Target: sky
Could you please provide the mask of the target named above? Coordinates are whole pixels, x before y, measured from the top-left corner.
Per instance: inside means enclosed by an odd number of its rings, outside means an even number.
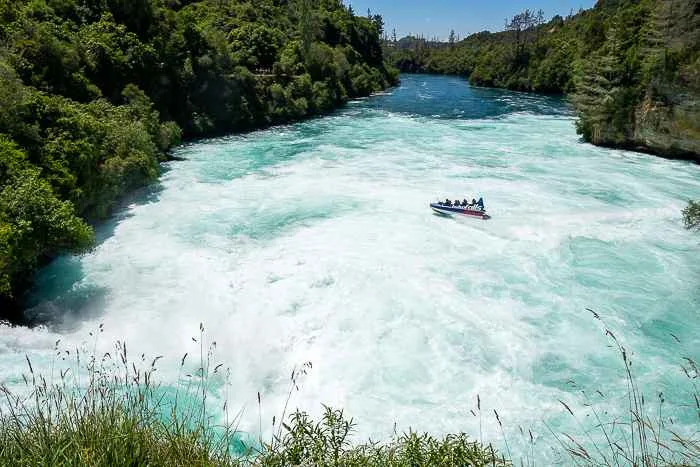
[[[538,0],[532,3],[519,0],[344,0],[345,5],[351,4],[356,15],[365,15],[368,8],[384,17],[385,29],[390,35],[394,27],[399,38],[411,33],[415,35],[423,34],[427,39],[436,36],[442,40],[446,39],[451,29],[462,37],[469,34],[485,30],[495,31],[502,30],[505,20],[526,9],[542,9],[548,19],[557,14],[565,16],[572,10],[576,11],[580,8],[590,8],[595,4],[595,0]]]

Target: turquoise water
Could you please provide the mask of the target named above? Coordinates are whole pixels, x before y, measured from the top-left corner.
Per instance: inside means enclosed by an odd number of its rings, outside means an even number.
[[[101,243],[88,255],[61,258],[44,270],[31,297],[29,315],[49,322],[42,329],[0,328],[0,380],[11,386],[21,380],[25,352],[48,369],[57,338],[68,345],[93,339],[87,334],[103,322],[105,331],[94,345],[98,352],[110,350],[115,339],[127,341],[133,354],[164,355],[158,374],[165,385],[174,384],[182,354],[199,355],[199,322],[205,326],[208,340],[217,342],[215,360],[231,368],[231,383],[212,397],[229,398],[229,406],[246,408],[241,429],[258,430],[257,391],[263,395],[263,421],[281,413],[292,367],[310,360],[314,365],[290,403],[318,414],[321,402],[345,408],[358,422],[358,437],[383,438],[408,427],[440,433],[464,430],[479,437],[479,419],[470,413],[481,395],[483,438],[501,444],[502,438],[491,409],[497,409],[506,427],[512,451],[523,453],[518,426],[533,428],[540,444],[549,442],[543,420],[563,430],[576,429],[557,400],[582,408],[579,388],[605,393],[591,402],[612,413],[623,407],[625,384],[621,362],[587,307],[596,310],[632,353],[641,386],[666,393],[670,414],[684,422],[683,412],[672,408],[688,399],[680,366],[682,356],[699,357],[700,236],[683,229],[680,212],[689,198],[700,198],[700,166],[640,154],[596,148],[578,140],[571,111],[562,99],[474,88],[457,78],[407,75],[398,89],[354,103],[329,116],[289,126],[185,145],[175,152],[188,160],[167,164],[159,184],[135,195],[99,232]],[[436,199],[483,196],[492,220],[442,218],[431,213],[426,204]]]

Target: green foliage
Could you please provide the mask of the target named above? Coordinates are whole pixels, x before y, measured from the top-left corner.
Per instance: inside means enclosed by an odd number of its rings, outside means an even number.
[[[243,64],[253,67],[271,67],[275,61],[280,47],[283,41],[283,36],[281,31],[263,25],[251,23],[247,23],[231,32],[231,47],[240,54],[240,59]]]
[[[336,1],[296,0],[292,2],[242,0],[227,2],[206,1],[168,2],[157,0],[133,2],[108,2],[85,5],[79,0],[22,0],[16,8],[2,10],[2,17],[6,19],[8,61],[25,84],[84,103],[103,97],[115,106],[123,103],[122,90],[131,83],[142,89],[165,120],[172,120],[182,128],[185,136],[197,136],[245,129],[299,117],[298,108],[272,110],[268,103],[270,81],[261,79],[262,75],[274,75],[282,86],[295,76],[309,73],[314,81],[327,83],[331,95],[343,96],[334,103],[357,96],[347,84],[344,63],[364,62],[377,71],[372,87],[385,87],[396,82],[396,75],[385,68],[379,37],[380,18],[369,19],[356,17]]]
[[[11,141],[0,135],[0,294],[11,297],[14,289],[27,274],[31,274],[42,256],[64,251],[81,251],[91,244],[93,235],[92,230],[76,214],[72,204],[68,201],[61,201],[55,195],[49,183],[40,177],[40,171],[28,161],[25,154]]]
[[[691,200],[686,208],[685,207],[682,213],[685,226],[689,229],[700,230],[700,202]]]
[[[160,387],[156,382],[158,356],[152,362],[143,355],[135,359],[127,353],[126,343],[117,341],[113,351],[100,356],[90,352],[103,330],[102,324],[93,334],[95,341],[66,349],[55,345],[56,360],[51,364],[51,374],[36,373],[28,356],[23,386],[13,391],[0,384],[0,465],[103,466],[121,465],[259,467],[315,466],[332,467],[445,467],[534,465],[536,449],[559,458],[562,465],[601,466],[696,466],[700,460],[700,444],[692,432],[690,438],[673,419],[687,415],[692,419],[698,416],[697,365],[692,358],[683,357],[682,369],[687,378],[688,392],[682,391],[689,402],[677,407],[683,412],[669,418],[663,394],[641,386],[632,367],[632,355],[594,311],[611,348],[619,354],[620,376],[629,383],[627,393],[614,395],[611,413],[599,409],[594,393],[605,399],[606,387],[594,392],[574,385],[569,398],[581,398],[581,403],[554,401],[556,407],[581,430],[558,433],[545,422],[539,434],[536,427],[520,431],[530,447],[515,464],[489,445],[473,441],[464,433],[450,434],[440,438],[410,430],[383,442],[357,442],[354,438],[355,423],[343,411],[324,406],[319,421],[298,410],[285,417],[287,404],[280,418],[273,417],[271,442],[264,442],[261,434],[236,432],[240,419],[229,412],[229,400],[222,405],[211,403],[210,393],[230,384],[229,370],[215,364],[215,342],[207,347],[204,327],[200,323],[200,356],[190,363],[186,353],[180,360],[179,373],[188,377],[171,382],[175,387]],[[292,372],[287,402],[310,367],[309,362]],[[481,401],[477,396],[476,409],[482,417]],[[497,423],[503,428],[498,412],[494,411]],[[509,445],[502,430],[504,445]]]
[[[98,356],[88,353],[85,346],[66,350],[56,345],[56,377],[36,373],[27,357],[26,390],[16,393],[0,385],[0,465],[11,467],[31,465],[111,467],[117,465],[180,466],[282,467],[304,465],[335,467],[394,466],[398,467],[467,466],[511,466],[490,446],[483,446],[462,434],[439,438],[409,431],[385,443],[350,443],[355,424],[340,411],[325,406],[320,421],[316,422],[305,413],[297,411],[284,418],[270,443],[264,443],[259,437],[251,443],[236,431],[239,419],[228,412],[228,400],[223,406],[207,404],[210,389],[228,383],[220,364],[213,368],[213,343],[208,349],[202,346],[202,353],[196,363],[198,370],[190,369],[186,353],[181,360],[181,371],[193,371],[186,382],[176,382],[177,388],[169,391],[153,382],[159,357],[150,362],[144,357],[133,360],[127,352],[126,344],[117,342],[113,352]],[[205,342],[204,328],[200,326],[199,342]],[[226,419],[225,424],[217,425],[211,420]],[[68,354],[73,361],[58,360]]]
[[[603,21],[603,13],[608,7],[600,6],[565,19],[557,16],[545,23],[542,10],[536,13],[529,10],[514,16],[508,23],[505,31],[496,33],[480,32],[472,35],[457,43],[429,42],[422,38],[408,37],[397,42],[388,53],[388,59],[403,71],[421,71],[439,73],[459,74],[467,77],[476,84],[520,90],[557,93],[572,90],[573,61],[582,55],[587,42],[581,30]]]
[[[655,152],[700,158],[700,113],[697,109],[700,86],[700,11],[693,0],[628,1],[598,1],[595,7],[565,18],[555,17],[545,24],[541,13],[523,12],[508,22],[506,30],[498,33],[480,32],[458,43],[429,42],[421,38],[409,37],[387,44],[386,51],[389,60],[403,71],[459,74],[467,77],[474,84],[524,91],[570,94],[579,116],[577,127],[585,140],[601,145],[631,147],[646,147]]]
[[[284,434],[275,438],[273,443],[266,445],[255,461],[256,465],[275,467],[302,465],[355,467],[383,466],[398,467],[409,466],[420,467],[443,466],[471,466],[478,467],[495,466],[502,467],[512,465],[491,448],[470,440],[466,434],[448,435],[441,439],[425,433],[421,434],[412,431],[400,435],[387,443],[372,443],[360,445],[353,445],[350,440],[355,425],[352,419],[348,420],[342,411],[325,406],[321,421],[315,422],[306,413],[297,411],[290,416],[289,423],[284,425]]]
[[[232,466],[241,464],[228,452],[228,446],[217,442],[215,430],[199,407],[188,402],[202,396],[206,381],[202,378],[182,389],[173,402],[166,402],[158,387],[151,383],[157,359],[150,365],[141,360],[131,361],[124,345],[116,345],[113,354],[108,353],[101,357],[87,354],[84,348],[59,349],[57,344],[57,351],[74,359],[54,380],[47,375],[36,375],[28,357],[27,393],[15,394],[0,384],[0,395],[4,402],[0,409],[0,464],[4,466],[44,465],[49,466],[124,466],[128,465],[171,466]]]
[[[7,135],[3,142],[3,165],[13,165],[15,150],[5,148],[11,139],[23,155],[24,185],[0,171],[0,187],[7,188],[2,202],[11,203],[9,192],[36,188],[36,196],[54,199],[44,205],[56,210],[57,231],[43,238],[33,230],[24,227],[21,211],[0,206],[3,216],[0,231],[1,271],[0,302],[17,293],[19,284],[27,283],[33,269],[45,258],[64,251],[80,251],[85,245],[85,232],[66,220],[75,217],[98,219],[107,215],[118,199],[128,191],[153,181],[159,174],[159,163],[167,159],[167,151],[183,137],[203,136],[241,130],[298,119],[329,110],[353,97],[363,96],[399,81],[396,72],[384,65],[378,30],[382,18],[357,18],[338,1],[294,0],[177,1],[155,0],[85,2],[81,0],[0,0],[0,135]]]

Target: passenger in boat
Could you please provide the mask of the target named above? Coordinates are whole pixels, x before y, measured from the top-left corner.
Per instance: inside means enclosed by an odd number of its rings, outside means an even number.
[[[444,204],[446,206],[450,207],[452,206],[452,202],[448,199],[447,198]]]
[[[468,204],[467,200],[465,199],[464,198],[461,204],[462,207],[466,207]]]
[[[477,201],[473,198],[470,205],[471,206],[473,207],[474,206],[477,204]]]

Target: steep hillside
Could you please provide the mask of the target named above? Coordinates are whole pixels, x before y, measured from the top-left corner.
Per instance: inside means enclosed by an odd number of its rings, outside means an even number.
[[[496,33],[483,32],[473,35],[458,43],[434,44],[416,39],[385,44],[390,60],[403,70],[465,75],[473,84],[525,91],[570,94],[579,116],[578,131],[586,140],[598,145],[632,148],[666,156],[688,158],[700,161],[700,5],[696,0],[600,0],[594,8],[565,18],[557,16],[545,23],[543,14],[527,11],[514,17],[504,31]]]
[[[395,82],[398,74],[385,68],[380,42],[381,18],[357,17],[338,0],[258,0],[254,1],[186,0],[0,0],[0,309],[7,315],[38,264],[64,251],[82,251],[91,246],[93,233],[86,220],[104,218],[120,196],[157,178],[159,162],[167,159],[167,151],[182,138],[219,134],[293,120],[331,110],[352,97],[365,96]]]

